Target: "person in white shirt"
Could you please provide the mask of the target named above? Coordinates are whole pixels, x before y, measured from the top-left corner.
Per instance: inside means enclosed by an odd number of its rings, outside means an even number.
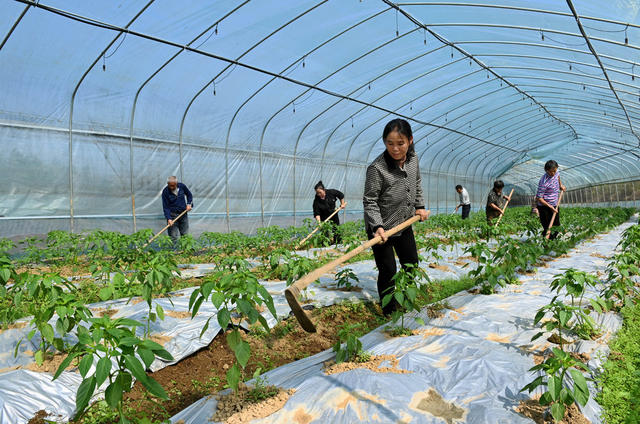
[[[462,219],[468,219],[471,207],[469,195],[466,189],[460,185],[456,185],[456,190],[459,195],[460,202],[458,206],[456,206],[455,210],[456,214],[458,210],[462,206]]]

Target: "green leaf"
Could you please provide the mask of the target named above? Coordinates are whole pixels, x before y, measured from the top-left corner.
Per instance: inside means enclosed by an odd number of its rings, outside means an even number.
[[[87,374],[93,362],[93,356],[89,354],[88,354],[84,356],[80,362],[78,369],[83,378],[86,377]]]
[[[235,391],[237,391],[238,386],[240,379],[240,370],[237,365],[237,364],[234,363],[232,367],[227,371],[226,376],[228,385]]]
[[[78,354],[70,354],[62,361],[53,377],[53,380],[57,379],[65,369],[69,366],[71,362],[77,355]]]
[[[157,316],[158,316],[160,320],[164,320],[165,315],[164,312],[163,308],[158,304],[156,304],[156,310]]]
[[[579,371],[575,369],[570,369],[569,371],[573,379],[574,385],[574,395],[576,402],[580,404],[581,406],[585,406],[589,398],[589,391],[588,387],[587,382],[583,374]]]
[[[565,412],[565,408],[564,404],[560,403],[554,403],[551,407],[551,413],[555,421],[561,421],[564,417]]]
[[[155,355],[155,356],[159,357],[168,361],[173,361],[174,359],[172,355],[167,351],[164,349],[158,349],[160,350],[155,350],[153,351]]]
[[[231,315],[229,310],[227,308],[223,308],[219,310],[218,309],[217,318],[219,324],[220,324],[222,331],[225,331],[231,319]]]
[[[155,357],[154,353],[150,350],[143,348],[138,348],[137,352],[143,361],[145,365],[145,368],[149,368],[152,362],[154,361]]]
[[[154,379],[150,377],[148,377],[141,381],[145,388],[152,394],[164,400],[169,399],[165,391],[161,385]]]
[[[46,323],[45,323],[41,329],[41,334],[44,339],[51,343],[52,343],[55,337],[54,331],[52,326],[50,324]]]
[[[125,355],[124,358],[125,364],[127,368],[136,379],[143,383],[148,377],[145,372],[143,367],[138,359],[130,355]]]
[[[110,300],[113,296],[113,289],[110,285],[99,290],[98,294],[101,300],[104,301]]]
[[[115,381],[108,386],[105,392],[105,399],[107,403],[112,409],[116,409],[118,404],[122,400],[123,394],[123,390],[120,379],[116,379]]]
[[[247,365],[249,359],[251,354],[250,347],[249,343],[245,341],[242,341],[238,347],[234,352],[235,352],[236,357],[243,368]]]
[[[76,417],[82,414],[86,408],[95,390],[96,385],[96,381],[95,376],[83,380],[79,387],[77,391],[76,398]]]
[[[560,396],[560,392],[562,388],[562,381],[559,376],[550,376],[548,382],[548,388],[551,398],[554,402],[558,400]]]
[[[139,341],[141,340],[136,337],[130,336],[129,337],[125,337],[120,340],[119,342],[119,346],[132,346],[136,345],[141,342]]]
[[[99,388],[108,376],[112,366],[111,360],[107,357],[103,357],[99,359],[99,360],[96,366],[96,370],[95,374],[96,378],[96,386]]]
[[[43,364],[44,360],[44,352],[41,350],[39,350],[35,352],[35,360],[37,365],[39,366]]]

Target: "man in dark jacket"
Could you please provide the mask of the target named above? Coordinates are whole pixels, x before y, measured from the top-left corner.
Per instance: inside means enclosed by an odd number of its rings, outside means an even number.
[[[162,192],[162,199],[164,215],[169,226],[168,231],[169,236],[177,243],[179,237],[188,233],[189,226],[187,214],[184,214],[179,220],[174,219],[184,211],[190,211],[193,206],[193,198],[192,194],[185,184],[178,182],[176,176],[170,176],[167,181],[167,185]]]

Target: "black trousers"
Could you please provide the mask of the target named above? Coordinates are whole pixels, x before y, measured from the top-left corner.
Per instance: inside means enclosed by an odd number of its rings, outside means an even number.
[[[556,216],[553,223],[551,225],[551,219],[553,215],[553,210],[545,205],[538,205],[539,217],[540,222],[543,228],[543,237],[546,236],[546,233],[550,226],[552,227],[556,227],[560,225],[560,213],[556,214]],[[554,239],[558,236],[557,231],[552,230],[550,235],[550,239]]]
[[[469,205],[462,205],[462,219],[467,219],[469,216],[471,208],[471,207],[470,203]]]
[[[379,271],[377,283],[378,291],[381,303],[385,295],[394,292],[395,285],[391,278],[396,274],[397,269],[394,251],[397,256],[402,267],[405,269],[407,264],[418,264],[418,254],[413,231],[410,227],[394,237],[389,238],[385,244],[380,244],[373,246],[373,251],[376,265]],[[398,308],[398,304],[394,299],[382,309],[384,314],[389,314]],[[372,233],[368,232],[369,240],[375,236]]]

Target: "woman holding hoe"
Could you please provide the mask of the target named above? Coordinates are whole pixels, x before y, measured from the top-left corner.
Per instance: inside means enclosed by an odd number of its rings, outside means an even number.
[[[430,211],[425,210],[418,159],[414,149],[411,125],[406,120],[394,119],[385,126],[382,137],[386,150],[367,167],[363,200],[365,225],[369,240],[379,235],[382,239],[382,244],[373,245],[374,258],[379,272],[377,283],[380,300],[395,289],[392,279],[397,271],[394,250],[403,268],[409,264],[418,264],[418,254],[414,236],[411,226],[389,238],[384,232],[416,215],[420,216],[421,221],[427,220]],[[397,302],[394,299],[382,308],[385,315],[389,315],[398,308]]]
[[[336,200],[340,200],[340,208],[344,208],[345,206],[344,194],[338,190],[332,189],[327,189],[326,190],[321,180],[314,187],[316,194],[313,204],[313,209],[314,217],[319,224],[329,218],[335,210],[335,206]],[[332,233],[333,243],[337,245],[340,241],[340,236],[336,228],[332,228]],[[331,218],[331,220],[335,226],[340,226],[339,215],[336,213]]]
[[[487,224],[491,224],[492,220],[504,214],[504,210],[506,202],[510,198],[502,194],[502,191],[504,187],[504,184],[502,180],[498,180],[494,182],[493,189],[489,193],[487,200],[485,212],[486,212],[486,216]]]
[[[536,195],[537,207],[539,214],[539,219],[543,229],[543,236],[544,238],[550,227],[555,227],[560,225],[559,212],[558,204],[560,191],[565,191],[566,187],[561,183],[558,172],[558,164],[555,160],[550,160],[545,163],[545,173],[539,181],[538,187]],[[557,236],[557,232],[553,231],[550,236],[550,239],[555,239]],[[551,220],[554,213],[556,214],[552,224]]]

